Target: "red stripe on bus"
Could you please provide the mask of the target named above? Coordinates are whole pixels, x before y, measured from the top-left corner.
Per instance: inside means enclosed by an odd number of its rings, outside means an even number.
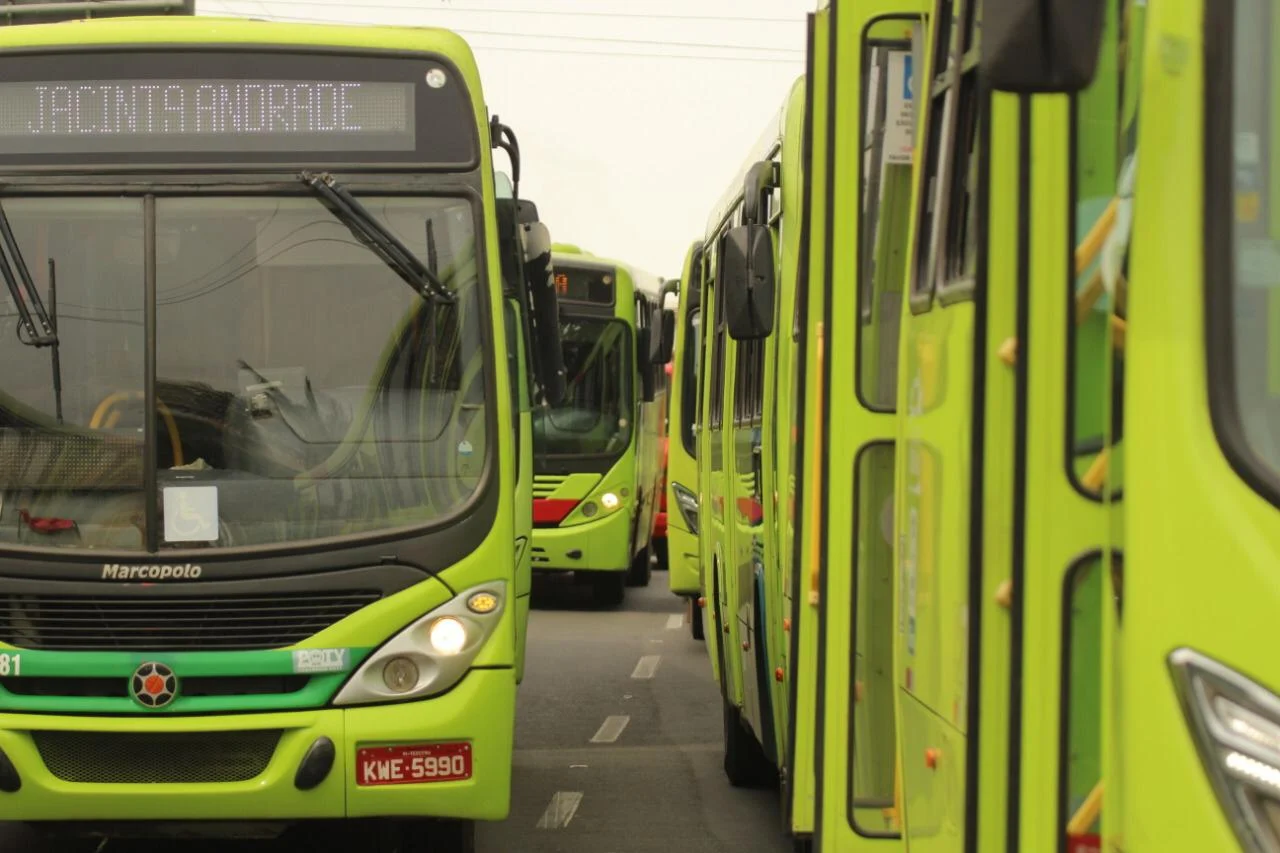
[[[533,500],[533,521],[537,524],[558,524],[574,510],[580,501],[573,499],[558,499],[542,498]]]

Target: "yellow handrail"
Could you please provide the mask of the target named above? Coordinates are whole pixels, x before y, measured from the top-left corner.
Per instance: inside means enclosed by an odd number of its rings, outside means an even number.
[[[1119,200],[1114,197],[1075,251],[1075,275],[1080,276],[1096,258],[1100,252],[1115,222],[1118,209]]]
[[[1095,823],[1101,812],[1103,801],[1103,781],[1099,780],[1081,805],[1068,821],[1066,829],[1068,836],[1084,834]]]
[[[809,604],[816,607],[819,602],[819,587],[821,560],[820,548],[821,542],[820,534],[822,523],[822,508],[820,499],[822,480],[824,392],[823,383],[825,356],[824,323],[818,323],[816,327],[816,359],[818,386],[815,413],[815,422],[813,451],[814,457],[810,512],[812,521],[810,540],[810,575]]]
[[[107,414],[117,403],[129,400],[141,400],[146,398],[142,392],[132,391],[113,392],[102,400],[96,408],[88,424],[90,429],[112,428],[119,422],[119,412],[113,412],[112,417],[104,422]],[[166,430],[171,443],[173,457],[173,467],[179,467],[185,464],[179,430],[172,412],[162,400],[157,399],[157,406],[166,424]]]

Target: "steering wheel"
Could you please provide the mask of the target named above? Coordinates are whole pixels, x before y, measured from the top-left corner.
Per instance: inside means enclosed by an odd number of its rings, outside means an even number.
[[[120,391],[108,395],[96,407],[88,425],[92,429],[110,429],[120,421],[119,404],[132,401],[145,401],[145,394],[137,391]],[[161,400],[157,399],[157,405],[165,424],[171,446],[174,467],[181,467],[184,463],[181,438],[176,421],[171,411]]]

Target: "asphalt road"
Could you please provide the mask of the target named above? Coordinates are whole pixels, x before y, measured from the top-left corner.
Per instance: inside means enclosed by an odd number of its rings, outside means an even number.
[[[620,609],[602,612],[591,606],[588,587],[576,587],[560,577],[540,578],[535,587],[526,677],[519,696],[512,808],[506,822],[480,825],[477,833],[481,853],[782,853],[791,849],[780,835],[776,792],[731,789],[722,773],[721,709],[703,644],[693,640],[681,617],[681,602],[667,591],[667,573],[656,572],[648,589],[630,589]],[[284,844],[189,842],[169,843],[112,842],[100,848],[105,853],[242,853],[284,849]],[[43,842],[19,826],[0,824],[0,853],[78,853],[96,848]],[[352,838],[346,849],[374,853],[367,844]]]

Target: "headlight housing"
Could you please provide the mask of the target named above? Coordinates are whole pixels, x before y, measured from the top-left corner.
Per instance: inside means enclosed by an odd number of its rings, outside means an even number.
[[[677,506],[690,532],[697,535],[699,531],[699,504],[697,496],[691,491],[678,483],[671,483],[671,489],[676,499]]]
[[[1220,802],[1243,846],[1250,851],[1280,852],[1280,697],[1239,673],[1189,648],[1173,651],[1169,659],[1184,710],[1191,723],[1197,747]]]
[[[506,582],[495,581],[462,591],[453,598],[404,628],[373,653],[348,680],[333,701],[338,706],[424,698],[441,693],[456,684],[465,674],[499,623],[505,607]]]

